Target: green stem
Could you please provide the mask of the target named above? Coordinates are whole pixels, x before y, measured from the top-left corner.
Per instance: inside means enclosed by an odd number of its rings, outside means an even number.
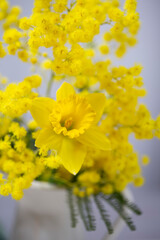
[[[73,187],[73,184],[66,180],[61,178],[62,179],[58,178],[54,178],[54,177],[49,181],[52,183],[58,185],[65,186],[65,187],[70,189],[71,188]]]
[[[46,91],[46,96],[49,97],[51,92],[53,81],[54,73],[52,72],[50,79],[48,83],[48,85]]]
[[[102,25],[109,24],[110,26],[111,22],[112,21],[107,21],[100,24]]]

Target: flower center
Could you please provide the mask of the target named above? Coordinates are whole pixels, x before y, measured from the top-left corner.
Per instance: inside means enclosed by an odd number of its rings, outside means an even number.
[[[68,98],[61,101],[58,101],[56,106],[52,113],[50,114],[49,119],[54,131],[58,134],[64,134],[62,135],[67,136],[70,138],[75,138],[84,133],[86,129],[88,129],[91,125],[94,119],[96,114],[89,103],[85,97],[83,97],[75,95],[72,95]]]
[[[66,121],[65,119],[64,126],[64,128],[65,126],[67,130],[68,128],[68,131],[71,127],[73,123],[73,120],[71,116],[70,119],[69,117]]]

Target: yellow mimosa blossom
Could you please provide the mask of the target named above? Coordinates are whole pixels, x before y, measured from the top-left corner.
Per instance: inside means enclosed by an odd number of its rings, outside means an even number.
[[[125,0],[123,4],[121,0],[79,0],[75,1],[63,0],[35,0],[31,16],[20,16],[20,7],[10,5],[8,0],[0,0],[0,26],[1,30],[0,51],[1,62],[6,56],[18,57],[18,61],[32,65],[32,70],[38,74],[27,77],[19,83],[8,83],[7,79],[0,75],[0,172],[0,195],[6,196],[11,195],[13,199],[20,200],[23,196],[23,190],[29,188],[34,180],[46,181],[65,188],[71,188],[78,197],[88,197],[93,194],[110,194],[123,191],[129,183],[137,187],[142,186],[145,181],[141,165],[148,165],[149,157],[145,155],[141,158],[130,142],[130,135],[134,135],[137,140],[145,139],[160,138],[160,114],[155,121],[146,106],[139,101],[146,93],[141,72],[143,68],[139,63],[129,67],[122,66],[119,58],[115,67],[113,54],[118,58],[123,57],[126,52],[137,43],[137,35],[141,24],[137,10],[137,0]],[[57,92],[57,97],[56,101],[48,97],[38,97],[39,87],[45,88],[46,96],[49,96],[54,87],[53,81],[62,82],[66,80],[72,84],[64,82]],[[34,119],[26,119],[26,114],[29,109]],[[77,94],[72,86],[76,87]]]
[[[48,146],[48,149],[56,149],[62,160],[62,163],[67,170],[73,174],[76,174],[80,169],[82,165],[87,152],[87,147],[103,150],[110,150],[110,145],[109,141],[106,136],[102,133],[97,125],[103,113],[104,108],[106,99],[104,94],[100,93],[95,93],[89,94],[85,97],[75,93],[73,86],[65,82],[64,82],[58,90],[56,95],[57,99],[56,101],[50,98],[39,97],[34,99],[30,110],[33,117],[37,123],[42,129],[39,133],[35,145],[39,148],[45,145]]]

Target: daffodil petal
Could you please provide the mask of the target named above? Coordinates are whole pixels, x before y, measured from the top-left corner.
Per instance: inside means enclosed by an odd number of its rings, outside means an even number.
[[[100,119],[103,113],[105,105],[106,99],[105,95],[102,93],[90,93],[92,94],[88,94],[87,97],[88,102],[89,102],[96,113],[96,115],[95,122],[97,123]]]
[[[98,127],[94,126],[96,127],[92,127],[87,130],[86,131],[86,132],[78,137],[77,140],[78,141],[83,144],[89,147],[94,148],[101,150],[106,151],[111,149],[110,142],[104,133],[101,132]]]
[[[71,173],[75,175],[80,169],[82,165],[86,155],[86,147],[84,146],[78,142],[74,140],[72,140],[66,137],[64,137],[61,148],[60,152],[60,156],[62,159],[62,163],[65,168]]]
[[[32,116],[37,123],[41,128],[46,127],[48,124],[49,126],[49,115],[52,111],[55,105],[55,101],[51,98],[43,97],[38,97],[40,98],[35,98],[32,102],[32,104],[30,110]]]
[[[55,133],[54,132],[51,128],[45,128],[41,130],[40,131],[35,143],[36,147],[40,148],[41,147],[45,145],[49,148],[47,149],[54,149],[58,151],[60,149],[62,141],[62,136]]]
[[[57,91],[56,94],[56,99],[59,101],[63,99],[67,98],[71,95],[75,94],[75,91],[72,85],[66,82],[65,81]]]

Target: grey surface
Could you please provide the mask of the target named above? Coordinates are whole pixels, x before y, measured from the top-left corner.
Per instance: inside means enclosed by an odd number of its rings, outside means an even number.
[[[139,35],[139,44],[134,48],[129,50],[129,52],[123,59],[121,63],[127,66],[130,66],[136,62],[143,64],[144,68],[143,74],[146,90],[147,88],[148,93],[147,97],[142,101],[147,104],[147,105],[151,112],[153,117],[157,117],[160,111],[160,75],[159,71],[160,67],[160,31],[159,26],[160,20],[160,16],[159,12],[160,8],[160,0],[139,0],[139,4],[138,8],[141,15],[142,26]],[[131,140],[134,144],[136,150],[140,152],[141,155],[148,154],[151,159],[150,165],[144,168],[143,173],[146,178],[146,182],[143,188],[138,189],[132,188],[136,202],[143,210],[143,215],[134,219],[138,229],[134,232],[130,232],[126,227],[119,236],[118,240],[160,240],[160,163],[160,142],[156,139],[149,141],[136,141],[132,138]],[[17,60],[16,62],[14,57],[7,57],[4,61],[0,60],[0,72],[8,77],[13,81],[21,81],[29,72],[29,66]],[[0,197],[0,221],[2,222],[7,233],[11,232],[12,225],[15,214],[15,202],[9,198]],[[98,230],[94,233],[86,233],[86,240],[90,238],[94,240],[99,240],[101,236],[105,233],[105,228],[98,218]],[[31,10],[32,0],[23,1],[21,0],[11,0],[11,4],[20,4],[24,9],[25,14],[29,14]]]

